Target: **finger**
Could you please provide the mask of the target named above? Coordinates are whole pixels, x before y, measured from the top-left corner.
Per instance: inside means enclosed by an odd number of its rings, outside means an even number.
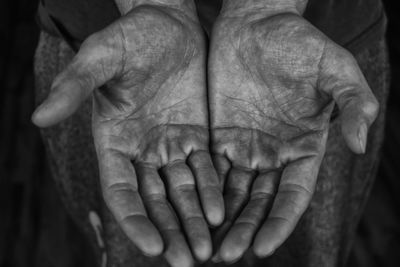
[[[201,261],[205,261],[210,257],[211,251],[211,239],[206,221],[205,222],[196,191],[195,182],[192,173],[188,166],[183,162],[176,162],[163,168],[163,172],[168,185],[168,194],[173,205],[183,225],[193,253],[196,258]]]
[[[222,260],[228,263],[233,262],[242,257],[245,252],[250,246],[256,232],[259,228],[262,222],[266,216],[272,204],[275,193],[277,189],[280,176],[279,172],[273,171],[271,172],[259,174],[252,186],[252,191],[250,196],[250,200],[240,215],[236,220],[221,244],[220,253]]]
[[[162,238],[156,228],[148,218],[141,198],[137,189],[137,181],[135,171],[130,160],[119,152],[107,150],[98,152],[99,166],[101,182],[105,201],[111,211],[125,233],[132,241],[144,254],[153,256],[158,255],[162,252],[163,248]]]
[[[143,198],[147,210],[151,219],[161,233],[165,244],[164,256],[169,264],[173,267],[189,267],[193,265],[193,259],[189,248],[184,236],[181,231],[176,217],[167,200],[164,185],[156,169],[142,164],[138,164],[135,166],[139,179],[139,191]]]
[[[224,190],[224,196],[226,211],[225,216],[227,221],[233,222],[239,214],[242,208],[248,200],[250,193],[250,188],[253,182],[256,172],[251,170],[247,170],[235,168],[232,168],[229,173]]]
[[[224,222],[213,235],[213,243],[216,244],[217,252],[213,257],[212,261],[216,262],[220,261],[220,245],[223,239],[230,228],[233,222],[241,211],[243,206],[247,203],[250,193],[250,188],[256,173],[255,171],[246,170],[237,168],[233,168],[229,171],[228,175],[224,190],[225,212],[225,220]]]
[[[253,248],[256,255],[260,257],[264,257],[273,253],[289,236],[295,227],[301,216],[309,205],[315,186],[322,156],[313,156],[311,157],[303,158],[289,164],[283,171],[278,191],[275,197],[272,208],[266,220],[257,234],[254,241]]]
[[[121,59],[116,49],[108,49],[101,31],[89,37],[82,45],[79,51],[70,64],[54,79],[49,96],[36,110],[32,116],[32,120],[38,127],[47,127],[55,124],[67,118],[74,113],[89,96],[94,89],[102,85],[112,78],[115,74],[117,65],[114,61]]]
[[[342,133],[349,148],[356,153],[365,153],[366,149],[368,130],[378,114],[378,103],[375,98],[373,98],[367,95],[354,95],[354,92],[359,89],[352,89],[353,92],[348,91],[337,98],[340,114]]]
[[[364,153],[366,149],[368,129],[376,118],[379,110],[379,104],[372,92],[355,59],[349,52],[337,46],[332,47],[328,47],[326,51],[335,51],[325,53],[329,54],[324,56],[321,62],[322,76],[320,84],[322,90],[329,93],[333,97],[339,108],[341,121],[342,133],[349,148],[356,153]],[[328,60],[334,56],[336,60]]]
[[[217,226],[223,222],[224,216],[224,203],[222,195],[222,189],[219,182],[218,176],[215,170],[210,156],[207,151],[196,151],[191,154],[188,159],[188,163],[196,179],[197,189],[199,193],[200,198],[204,213],[210,225]]]
[[[231,165],[228,159],[224,156],[215,154],[212,157],[213,164],[217,173],[220,182],[221,188],[224,188],[226,178],[231,167]]]

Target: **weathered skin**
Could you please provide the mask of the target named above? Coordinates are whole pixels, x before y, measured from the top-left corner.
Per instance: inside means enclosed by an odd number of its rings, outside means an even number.
[[[203,216],[203,211],[209,224],[217,225],[223,221],[223,200],[217,177],[208,150],[209,145],[205,71],[205,41],[200,27],[187,10],[174,7],[145,5],[136,7],[107,28],[89,37],[83,44],[72,62],[54,81],[51,94],[33,115],[33,120],[38,126],[46,127],[58,122],[72,114],[93,91],[92,130],[99,163],[100,177],[105,201],[124,231],[140,250],[147,255],[158,255],[164,251],[167,261],[173,266],[190,266],[193,261],[191,252],[172,209],[177,213],[195,258],[202,261],[211,256],[211,241],[207,223]]]
[[[336,101],[341,113],[342,133],[349,148],[356,153],[365,152],[367,130],[376,117],[378,110],[378,103],[369,88],[355,60],[350,53],[334,43],[301,17],[293,7],[287,11],[274,13],[260,9],[222,14],[214,26],[209,59],[209,91],[212,149],[215,154],[214,162],[221,179],[225,184],[226,221],[216,235],[216,242],[222,244],[214,260],[232,262],[240,259],[250,245],[257,256],[264,257],[273,253],[288,237],[309,204],[315,188],[318,172],[325,150],[331,113]]]
[[[33,117],[38,126],[48,126],[70,115],[94,88],[108,82],[107,87],[94,91],[93,129],[100,167],[101,178],[106,201],[125,232],[145,254],[156,255],[162,252],[162,240],[166,243],[166,258],[174,266],[189,265],[193,259],[165,198],[165,189],[157,171],[162,171],[169,188],[169,196],[182,221],[195,256],[201,260],[207,259],[211,251],[208,233],[194,188],[194,178],[199,186],[200,197],[208,222],[215,225],[222,221],[222,209],[217,182],[207,151],[208,141],[204,70],[204,42],[196,22],[187,19],[184,12],[169,8],[144,6],[133,10],[110,27],[88,39],[71,65],[55,81],[51,96]],[[216,154],[215,161],[222,179],[226,180],[227,221],[217,235],[221,238],[234,220],[235,224],[223,241],[219,255],[226,262],[237,260],[252,243],[257,256],[268,256],[288,237],[311,199],[320,163],[324,153],[330,114],[335,99],[343,114],[343,133],[349,147],[359,154],[365,150],[367,128],[376,117],[377,105],[353,58],[345,51],[331,42],[291,10],[291,13],[277,14],[252,13],[220,18],[214,30],[209,64],[210,84],[210,107],[213,149]],[[251,191],[250,201],[242,212],[241,209]],[[268,219],[263,221],[276,197]],[[147,219],[144,204],[148,211],[151,222]],[[263,228],[255,234],[264,221]],[[161,231],[161,236],[152,223]]]

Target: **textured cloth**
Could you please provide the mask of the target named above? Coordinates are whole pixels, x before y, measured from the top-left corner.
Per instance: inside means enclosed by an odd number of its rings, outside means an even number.
[[[353,51],[360,49],[382,32],[385,23],[383,8],[381,0],[309,0],[304,16],[309,21],[337,43],[343,46],[347,46],[349,50]],[[61,36],[72,46],[77,47],[87,37],[91,34],[103,28],[119,17],[119,12],[113,0],[41,0],[39,11],[39,23],[44,30],[54,35]],[[195,0],[198,12],[205,29],[209,33],[212,24],[219,12],[222,0]]]
[[[234,266],[302,266],[317,267],[344,266],[354,238],[356,228],[371,187],[379,160],[379,153],[383,137],[384,113],[388,86],[387,79],[388,72],[386,48],[382,31],[379,38],[375,38],[354,54],[369,84],[381,105],[381,113],[369,133],[368,147],[366,155],[358,156],[349,151],[341,135],[339,121],[333,121],[330,128],[326,154],[320,170],[316,191],[310,206],[291,236],[273,256],[265,260],[258,260],[250,254]],[[99,265],[107,262],[108,266],[168,266],[162,258],[148,258],[142,255],[123,234],[102,201],[99,183],[96,156],[92,141],[90,125],[91,102],[87,101],[85,105],[73,116],[57,126],[42,131],[45,143],[51,163],[52,172],[62,196],[63,201],[71,215],[91,243]],[[42,33],[36,54],[35,68],[37,100],[42,101],[48,93],[53,79],[73,57],[74,53],[62,39]],[[99,220],[96,225],[97,215]]]

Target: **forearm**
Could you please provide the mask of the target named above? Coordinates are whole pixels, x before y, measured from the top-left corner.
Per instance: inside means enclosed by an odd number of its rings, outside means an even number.
[[[155,5],[171,7],[184,10],[184,11],[188,12],[192,15],[196,15],[196,12],[194,0],[115,0],[116,6],[117,4],[119,11],[120,9],[121,14],[125,14],[131,10],[133,8],[142,5]]]
[[[221,11],[221,15],[240,15],[241,13],[252,12],[265,12],[269,13],[288,12],[292,12],[302,14],[304,11],[309,0],[223,0],[223,5]]]

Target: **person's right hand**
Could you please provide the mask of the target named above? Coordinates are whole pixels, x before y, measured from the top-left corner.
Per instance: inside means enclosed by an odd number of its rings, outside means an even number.
[[[103,30],[92,35],[83,43],[78,53],[68,67],[56,77],[49,96],[33,115],[33,122],[40,127],[50,126],[68,117],[76,111],[83,101],[93,94],[93,109],[92,128],[99,164],[101,182],[105,201],[126,234],[142,252],[148,255],[160,255],[165,250],[164,256],[172,266],[189,266],[193,264],[192,252],[197,260],[204,261],[210,257],[212,249],[207,220],[210,225],[216,226],[222,222],[224,214],[223,200],[217,176],[208,151],[209,141],[205,73],[205,40],[197,20],[193,19],[195,12],[186,8],[148,5],[134,8],[128,13]],[[180,229],[180,223],[184,227],[186,238]],[[180,220],[176,218],[175,211]]]

